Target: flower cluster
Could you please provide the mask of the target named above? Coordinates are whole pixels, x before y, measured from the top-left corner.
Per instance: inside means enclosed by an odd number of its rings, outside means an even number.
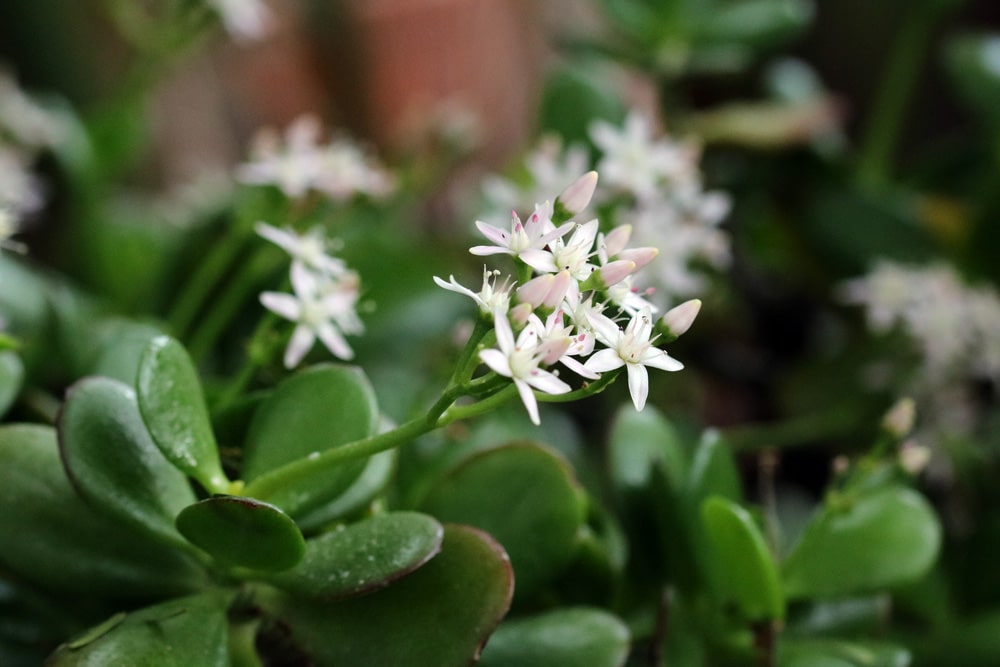
[[[271,29],[273,24],[273,17],[269,9],[263,0],[206,0],[207,4],[216,12],[230,35],[237,41],[246,42],[262,39]]]
[[[42,188],[31,168],[40,152],[58,142],[63,133],[63,126],[54,115],[47,111],[21,90],[13,76],[0,68],[0,247],[22,251],[24,247],[9,238],[16,232],[19,221],[26,215],[39,209],[44,201]]]
[[[262,130],[254,139],[250,161],[239,166],[237,170],[237,180],[248,184],[277,186],[288,198],[297,199],[313,190],[341,203],[359,195],[380,198],[392,193],[394,185],[392,177],[377,161],[348,139],[338,138],[326,143],[321,143],[322,128],[318,119],[312,115],[304,115],[295,120],[287,129],[283,138],[271,129]]]
[[[602,154],[596,168],[602,175],[601,185],[594,198],[612,213],[617,224],[631,226],[635,243],[659,248],[666,256],[641,274],[644,280],[657,288],[663,301],[677,301],[704,290],[704,277],[697,267],[700,263],[717,270],[725,268],[730,260],[730,238],[719,226],[730,210],[729,196],[721,192],[705,190],[699,168],[700,150],[697,144],[673,140],[666,136],[656,137],[647,118],[634,110],[620,127],[598,120],[590,128],[591,139]],[[552,192],[556,183],[564,183],[584,169],[588,161],[587,151],[581,146],[564,147],[558,138],[546,137],[525,159],[525,173],[520,181],[491,177],[484,182],[484,191],[488,200],[505,208],[527,207],[540,199],[539,192]]]
[[[322,228],[315,228],[303,235],[259,222],[255,229],[260,236],[284,249],[292,258],[290,273],[291,294],[280,292],[265,292],[260,295],[260,302],[268,309],[280,316],[296,323],[284,356],[284,364],[288,369],[297,366],[313,346],[318,338],[334,356],[344,360],[352,360],[354,353],[344,336],[362,334],[365,327],[356,313],[360,290],[359,276],[341,260],[328,254],[326,237]]]
[[[494,270],[484,270],[483,283],[479,293],[464,287],[451,276],[449,282],[435,276],[437,285],[472,298],[495,333],[497,347],[480,350],[479,359],[496,374],[512,379],[533,423],[540,423],[534,390],[547,394],[566,394],[572,388],[550,368],[560,364],[586,380],[598,380],[602,374],[625,367],[633,405],[641,411],[648,397],[648,367],[671,371],[679,370],[684,366],[654,344],[663,336],[672,340],[688,329],[701,304],[695,299],[669,311],[656,327],[653,316],[657,308],[629,284],[632,275],[659,254],[655,247],[627,248],[631,231],[626,225],[602,234],[597,218],[584,223],[565,220],[586,208],[597,186],[597,172],[590,172],[573,183],[552,203],[536,204],[534,212],[523,222],[515,211],[508,230],[478,220],[476,226],[491,244],[473,246],[470,251],[478,256],[507,255],[516,260],[518,280]]]

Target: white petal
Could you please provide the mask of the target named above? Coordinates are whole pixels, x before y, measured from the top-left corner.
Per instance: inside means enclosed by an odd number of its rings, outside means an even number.
[[[352,349],[336,327],[330,323],[324,323],[317,328],[316,334],[331,353],[338,358],[345,360],[349,360],[353,358],[354,354]]]
[[[561,394],[571,391],[571,387],[563,381],[550,372],[540,369],[536,369],[530,376],[525,379],[528,384],[542,392],[549,394]]]
[[[531,389],[528,384],[523,381],[515,379],[514,382],[519,394],[533,424],[540,425],[540,420],[538,412],[537,402]]]
[[[596,336],[605,344],[611,346],[616,345],[621,336],[621,331],[616,323],[606,316],[600,313],[594,311],[587,314],[588,323],[594,331]]]
[[[641,411],[646,403],[648,392],[648,374],[645,366],[638,364],[626,364],[629,390],[636,410]]]
[[[585,367],[591,371],[601,373],[619,368],[625,363],[621,358],[615,349],[602,349],[592,355],[585,363]]]
[[[535,270],[545,273],[554,273],[558,271],[553,255],[549,252],[544,250],[533,248],[529,248],[519,253],[518,257]]]
[[[514,253],[506,247],[490,246],[475,246],[470,249],[470,253],[479,256],[485,256],[497,254],[506,254],[513,255]]]
[[[494,349],[487,349],[479,352],[480,359],[493,371],[501,375],[508,377],[512,377],[512,372],[507,357],[501,351]]]
[[[307,352],[311,349],[315,341],[315,334],[309,327],[299,324],[294,331],[285,352],[284,359],[284,364],[286,368],[293,368],[298,365]]]
[[[498,312],[494,314],[494,324],[495,332],[499,349],[507,356],[515,349],[515,341],[512,329],[505,313]]]
[[[600,375],[587,368],[577,360],[569,356],[563,356],[559,361],[568,368],[582,377],[589,379],[599,379]]]
[[[509,247],[510,243],[510,237],[509,233],[494,226],[480,221],[476,221],[476,226],[484,236],[498,246]]]
[[[315,295],[318,291],[318,277],[303,264],[298,262],[293,262],[290,271],[290,279],[294,292],[298,295]]]
[[[288,320],[294,321],[298,321],[301,315],[301,306],[299,301],[293,296],[289,294],[276,292],[263,292],[259,297],[261,303],[269,310]]]
[[[258,222],[254,228],[257,234],[263,238],[277,245],[288,252],[293,254],[297,244],[298,238],[286,231],[263,222]]]
[[[655,348],[650,348],[643,356],[641,360],[642,364],[666,371],[678,371],[684,368],[683,364],[679,361],[669,356],[665,351]]]

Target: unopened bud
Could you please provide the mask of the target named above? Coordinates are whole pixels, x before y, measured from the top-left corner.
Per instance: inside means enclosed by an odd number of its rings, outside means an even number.
[[[578,213],[584,210],[591,200],[595,191],[598,179],[597,171],[590,171],[582,176],[569,186],[560,194],[555,203],[553,221],[558,223],[569,219]]]
[[[906,397],[897,401],[893,407],[887,412],[882,421],[882,427],[891,435],[898,439],[902,439],[908,435],[912,429],[915,421],[915,401],[911,398]]]
[[[600,276],[606,288],[617,284],[633,273],[637,267],[635,262],[627,260],[616,260],[600,268]]]
[[[901,447],[899,453],[899,462],[902,468],[911,475],[915,476],[921,473],[926,467],[930,461],[931,456],[931,452],[930,448],[916,443],[912,441],[906,441]]]
[[[625,260],[629,260],[635,263],[637,270],[642,268],[658,256],[659,252],[658,248],[652,247],[640,247],[642,248],[625,249],[619,254],[619,258]]]
[[[672,340],[681,336],[691,327],[701,308],[701,301],[698,299],[692,299],[681,304],[673,308],[663,315],[660,321],[660,325],[666,335]]]
[[[604,243],[605,251],[608,257],[614,257],[625,250],[631,235],[632,228],[631,225],[622,225],[609,232],[604,238]]]
[[[532,309],[536,308],[544,302],[552,287],[556,277],[551,274],[545,274],[530,280],[517,288],[516,293],[519,302],[530,305]]]

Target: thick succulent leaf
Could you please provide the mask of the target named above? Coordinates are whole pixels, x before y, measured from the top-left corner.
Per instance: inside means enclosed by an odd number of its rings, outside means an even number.
[[[924,498],[908,488],[890,487],[854,498],[843,498],[841,502],[827,504],[811,522],[783,565],[785,591],[789,598],[841,596],[880,590],[913,581],[927,572],[934,562],[940,549],[941,529],[937,516]]]
[[[727,442],[715,431],[709,430],[704,433],[695,451],[688,474],[687,493],[689,501],[694,507],[698,507],[708,497],[714,494],[738,503],[743,497],[740,477],[732,451]]]
[[[70,479],[80,494],[98,510],[132,526],[136,532],[147,532],[158,539],[185,546],[174,525],[174,519],[179,511],[196,500],[186,477],[166,460],[152,440],[140,415],[134,391],[130,387],[110,378],[95,377],[81,380],[69,390],[58,423],[59,442],[63,461]]]
[[[564,460],[554,452],[535,444],[524,443],[505,446],[481,453],[467,459],[434,487],[423,502],[422,509],[444,521],[468,524],[487,531],[503,544],[510,556],[517,578],[517,596],[529,596],[566,566],[573,554],[576,535],[583,525],[584,515],[579,488]]]
[[[370,457],[360,475],[347,490],[332,501],[298,517],[296,521],[304,532],[314,531],[331,522],[356,512],[368,505],[384,490],[391,478],[396,465],[397,450],[389,450]]]
[[[185,597],[127,614],[119,614],[61,646],[48,661],[49,667],[106,667],[116,665],[138,667],[229,667],[228,623],[226,613],[230,597],[214,592]]]
[[[566,608],[530,617],[507,621],[500,625],[484,649],[480,663],[481,667],[549,667],[556,665],[563,667],[619,667],[625,664],[629,652],[630,634],[627,626],[618,618],[602,610],[589,608]]]
[[[19,356],[12,350],[0,351],[0,416],[4,415],[20,392],[24,377],[24,366]]]
[[[197,372],[184,347],[176,340],[165,335],[152,339],[141,358],[136,386],[139,405],[143,418],[154,441],[168,460],[181,471],[195,479],[209,491],[220,493],[228,491],[229,483],[222,470],[216,445]]]
[[[749,620],[756,621],[784,618],[784,602],[776,564],[758,527],[749,513],[737,504],[718,496],[712,496],[702,504],[701,513],[708,539],[713,548],[710,556],[718,565],[720,590],[716,592],[724,599],[732,599]]]
[[[365,438],[373,434],[379,421],[374,390],[361,370],[355,367],[336,365],[317,365],[303,370],[283,381],[258,408],[251,423],[245,446],[245,462],[241,477],[249,481],[284,464],[345,443]]]
[[[514,584],[510,563],[502,547],[486,534],[467,526],[446,526],[440,554],[418,570],[384,589],[369,595],[328,603],[323,603],[290,596],[277,601],[276,613],[289,630],[289,640],[299,646],[320,666],[357,665],[405,665],[409,667],[465,667],[473,663],[481,647],[509,608]]]
[[[253,482],[283,465],[375,434],[379,416],[373,389],[361,370],[352,366],[323,365],[309,368],[292,376],[279,385],[256,411],[247,436],[243,477],[251,483],[246,492],[278,505],[294,516],[299,516],[334,499],[347,490],[365,468],[366,460],[359,458],[348,460],[335,467],[326,467],[304,478],[298,479],[293,488],[277,490],[262,495],[255,493]]]
[[[353,595],[382,588],[417,569],[439,552],[443,535],[443,526],[431,516],[414,512],[397,512],[379,515],[321,535],[307,541],[305,555],[298,565],[287,572],[266,578],[270,583],[298,596],[331,599]]]
[[[912,659],[909,651],[902,647],[886,643],[848,641],[839,639],[813,639],[803,640],[791,639],[781,643],[778,654],[778,667],[909,667]]]
[[[280,571],[289,569],[300,562],[305,552],[305,541],[295,522],[275,506],[251,498],[217,495],[186,507],[177,517],[176,526],[184,537],[225,565],[240,566],[263,571]]]
[[[687,470],[687,464],[680,440],[672,425],[657,411],[652,407],[641,412],[630,409],[621,409],[614,419],[609,439],[609,462],[612,479],[618,489],[626,493],[649,488],[652,484],[652,478],[657,468],[663,471],[674,488],[682,486]]]
[[[87,374],[113,378],[132,385],[136,382],[140,361],[146,349],[154,338],[164,335],[162,331],[153,326],[124,319],[113,319],[101,324],[97,334],[101,339],[93,362]]]
[[[60,461],[55,429],[34,425],[7,425],[0,428],[0,545],[0,564],[28,580],[49,590],[104,596],[144,596],[174,594],[191,590],[204,581],[204,572],[183,554],[134,531],[130,527],[94,510],[80,499],[67,479]]]

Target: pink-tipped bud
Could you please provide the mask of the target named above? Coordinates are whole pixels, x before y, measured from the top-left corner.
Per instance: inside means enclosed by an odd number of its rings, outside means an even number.
[[[530,316],[533,312],[534,308],[530,303],[521,303],[511,308],[508,312],[508,317],[518,328],[525,326],[528,321]]]
[[[559,307],[562,303],[573,280],[569,272],[564,270],[555,276],[548,293],[541,304],[552,309]]]
[[[552,274],[545,274],[530,280],[521,286],[516,290],[517,300],[522,303],[530,305],[532,309],[536,308],[544,303],[556,279]]]
[[[614,229],[604,237],[604,250],[608,258],[618,256],[621,252],[625,250],[631,235],[632,229],[631,225],[622,225]]]
[[[899,453],[899,463],[904,470],[911,475],[915,476],[920,474],[927,466],[931,459],[931,450],[927,447],[908,440],[902,444]]]
[[[648,264],[658,256],[659,252],[658,248],[652,247],[643,247],[639,248],[625,249],[619,254],[619,258],[623,260],[629,260],[635,263],[635,270],[639,270]]]
[[[623,280],[635,271],[637,267],[635,262],[628,260],[617,260],[607,264],[600,269],[600,276],[606,288],[617,284]]]
[[[549,366],[557,362],[568,350],[572,343],[572,338],[568,336],[560,336],[562,337],[546,340],[538,346],[537,353],[543,355],[541,360],[544,365]]]
[[[590,202],[595,191],[598,180],[598,173],[595,171],[590,171],[579,178],[562,192],[557,199],[557,204],[572,216],[584,210]]]
[[[902,439],[908,435],[912,429],[916,418],[916,411],[914,399],[906,397],[897,401],[891,409],[887,412],[882,421],[882,427],[891,435],[896,438]]]
[[[702,304],[699,299],[692,299],[681,304],[673,308],[666,313],[661,320],[662,327],[674,337],[678,337],[685,333],[692,325],[700,310]]]

